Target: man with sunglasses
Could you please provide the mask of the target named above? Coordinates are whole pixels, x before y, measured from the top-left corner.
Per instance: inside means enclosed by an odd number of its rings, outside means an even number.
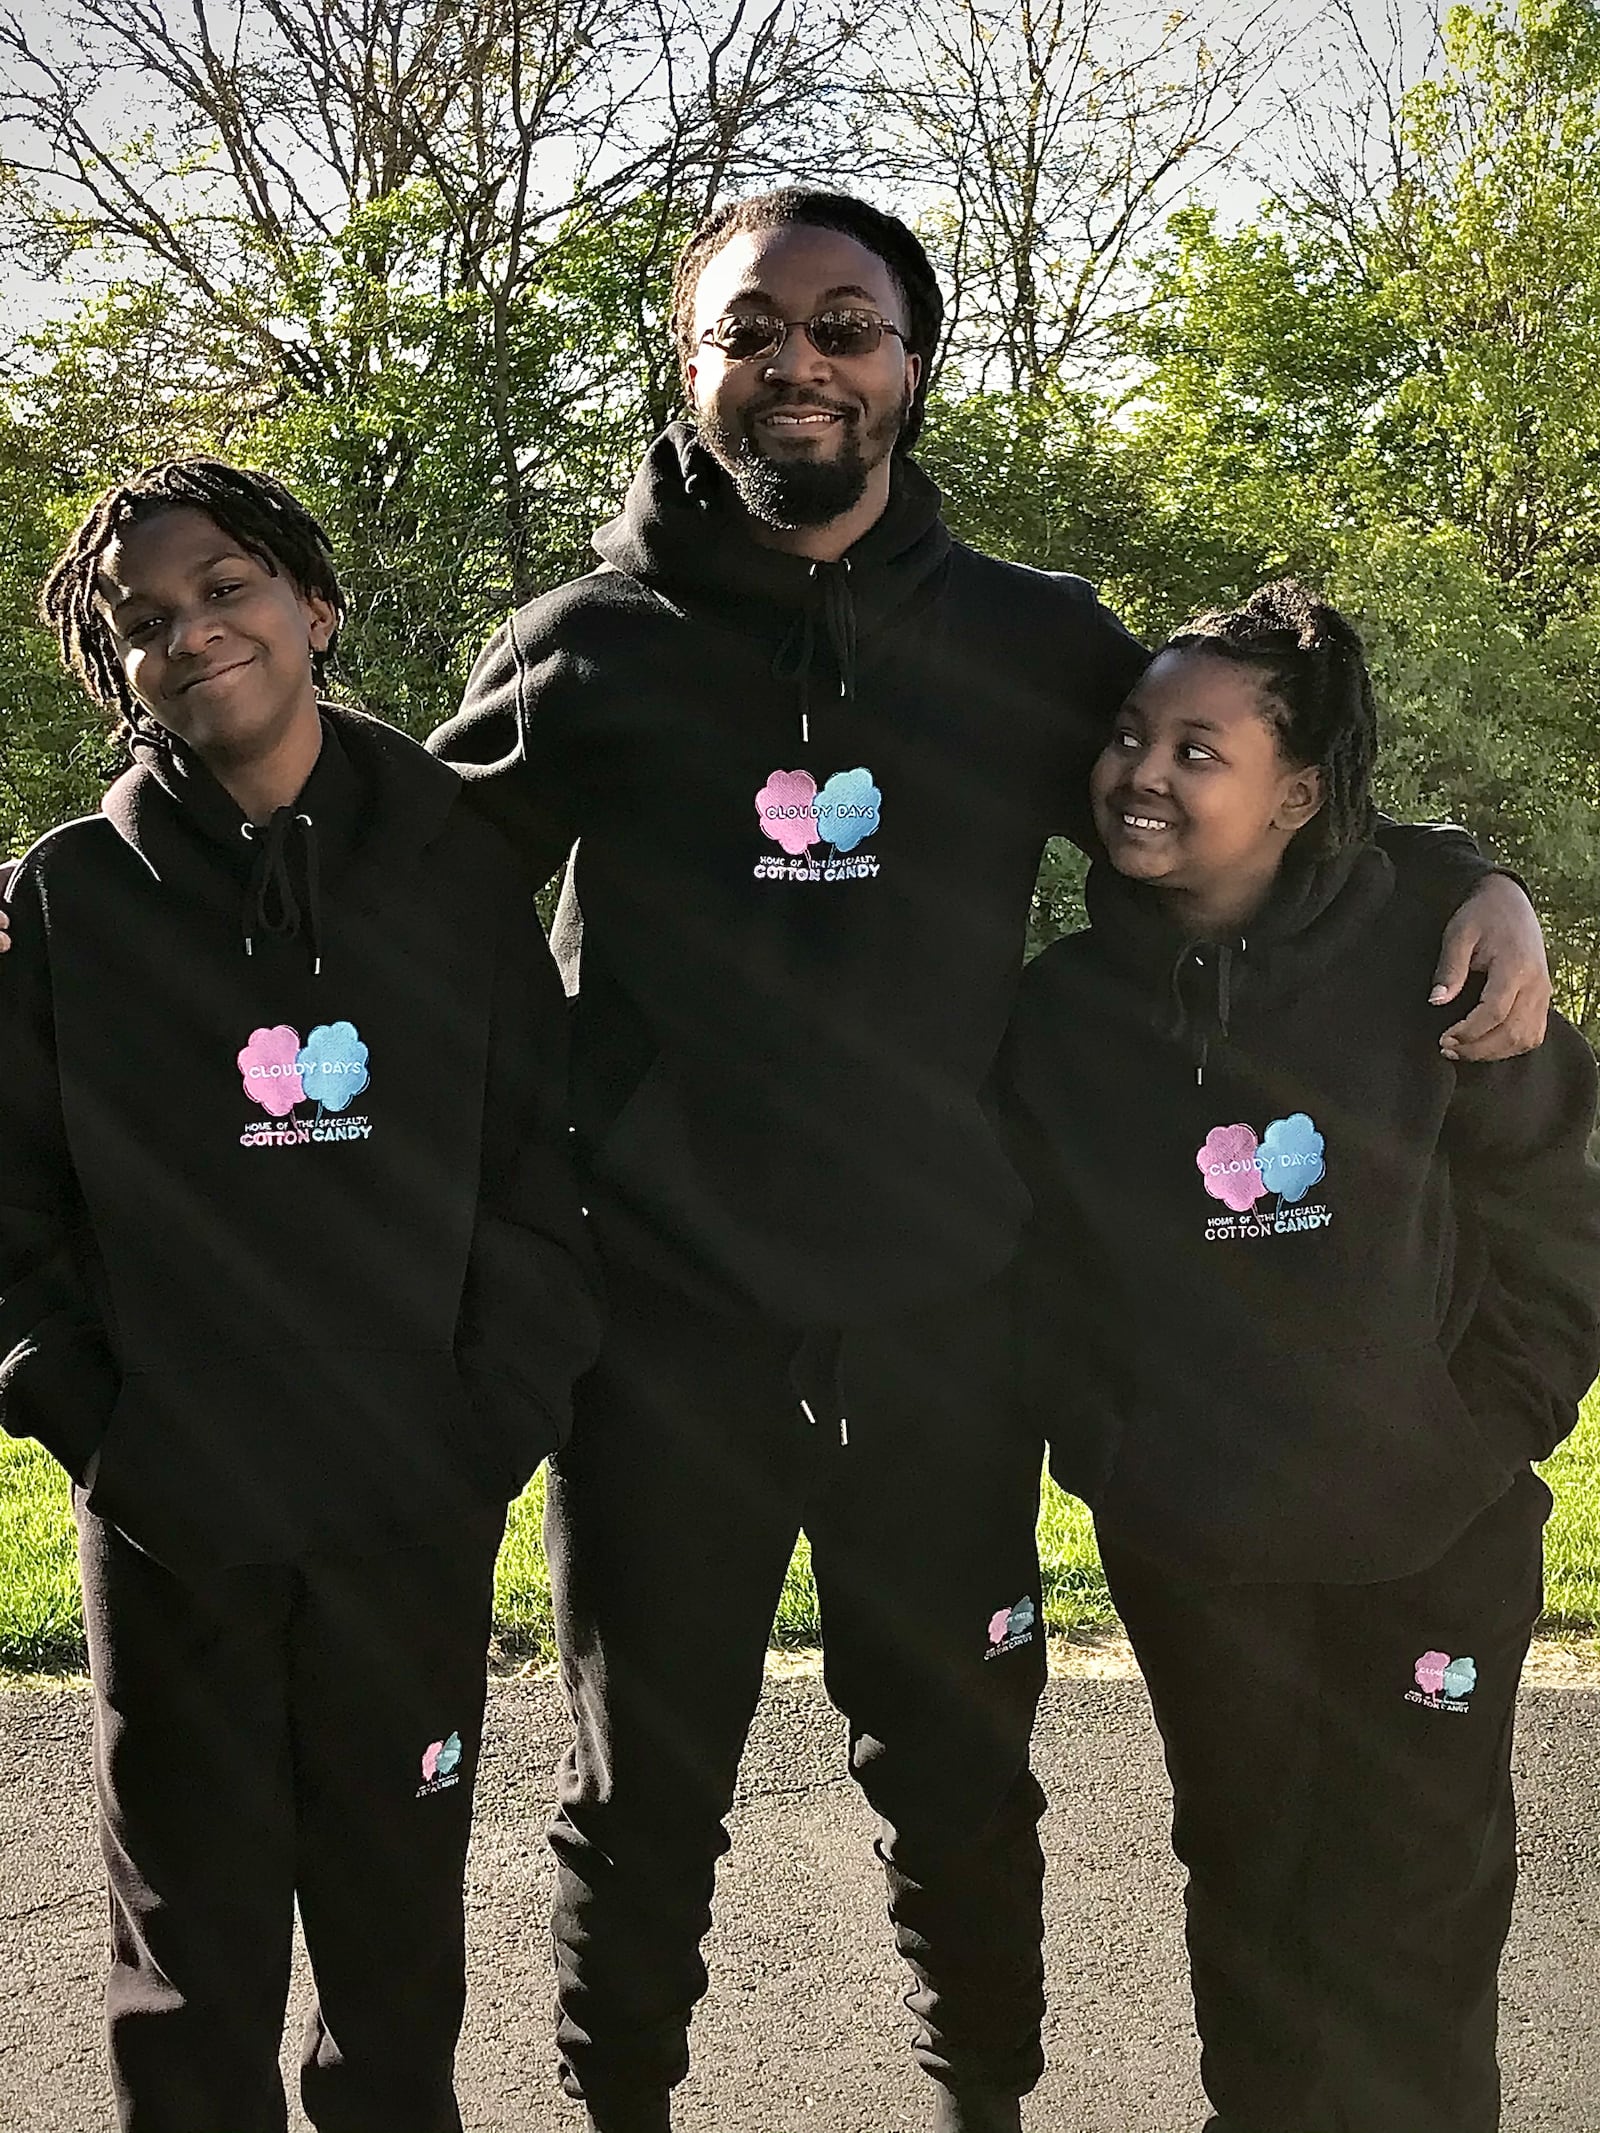
[[[808,1532],[822,1609],[828,1691],[848,1719],[851,1769],[878,1814],[895,1936],[914,1973],[915,2047],[939,2133],[1012,2133],[1042,2066],[1040,1793],[1027,1757],[1046,1662],[1034,1530],[1042,1447],[1010,1399],[1006,1267],[1028,1209],[985,1095],[1015,982],[1036,868],[1047,835],[1089,836],[1086,771],[1146,655],[1082,582],[996,563],[951,540],[933,487],[912,460],[942,308],[928,259],[905,226],[848,197],[791,191],[736,204],[695,232],[679,264],[673,320],[690,415],[652,446],[618,519],[595,537],[603,568],[530,604],[488,646],[437,745],[545,880],[572,851],[556,936],[576,998],[573,1118],[608,1276],[613,1327],[551,1478],[547,1531],[563,1669],[576,1725],[553,1829],[562,2078],[600,2133],[665,2133],[705,1972],[699,1956],[741,1750],[760,1693],[767,1636],[797,1531]],[[1521,1049],[1543,1020],[1537,925],[1515,885],[1497,880],[1478,894],[1459,956],[1488,931],[1519,1004],[1462,1025],[1462,1044]],[[1466,841],[1394,830],[1396,854],[1437,883],[1442,913],[1484,870]]]

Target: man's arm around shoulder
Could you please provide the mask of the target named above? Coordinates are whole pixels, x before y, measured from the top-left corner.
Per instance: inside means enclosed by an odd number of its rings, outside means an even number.
[[[566,859],[579,833],[570,781],[545,701],[559,656],[555,647],[530,626],[530,610],[524,609],[507,621],[484,648],[470,673],[459,712],[431,735],[426,746],[460,773],[470,805],[504,835],[535,888],[547,882]]]

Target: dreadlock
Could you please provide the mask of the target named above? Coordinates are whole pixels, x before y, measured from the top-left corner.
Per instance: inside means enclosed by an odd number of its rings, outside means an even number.
[[[1238,610],[1203,612],[1171,639],[1168,649],[1197,651],[1255,667],[1263,676],[1269,711],[1285,755],[1297,765],[1318,767],[1323,775],[1326,797],[1317,817],[1302,832],[1319,856],[1333,856],[1369,836],[1373,818],[1371,779],[1377,747],[1377,711],[1361,638],[1349,622],[1298,580],[1279,580],[1254,592]]]
[[[121,718],[120,736],[127,739],[138,727],[140,710],[123,673],[111,627],[95,594],[99,565],[108,548],[128,528],[182,507],[202,511],[274,576],[285,573],[302,594],[320,596],[334,608],[335,634],[325,651],[312,653],[313,674],[320,687],[346,611],[325,530],[287,488],[270,476],[237,468],[219,460],[197,457],[160,463],[109,489],[98,498],[54,564],[40,592],[40,615],[56,636],[64,664],[76,674],[93,701]]]
[[[734,235],[797,226],[834,230],[853,239],[882,260],[895,280],[906,310],[906,349],[920,358],[920,375],[896,448],[909,451],[921,432],[935,353],[943,326],[944,303],[933,268],[921,243],[904,222],[849,195],[798,188],[787,188],[727,203],[704,220],[688,239],[678,258],[673,281],[671,325],[686,393],[690,390],[686,367],[694,352],[693,317],[697,285],[705,265]]]

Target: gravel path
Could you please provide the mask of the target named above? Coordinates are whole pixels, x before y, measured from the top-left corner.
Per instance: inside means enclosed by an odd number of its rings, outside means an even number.
[[[681,2095],[681,2133],[919,2133],[925,2093],[904,2052],[900,1973],[887,1942],[869,1818],[843,1774],[839,1727],[815,1680],[800,1674],[770,1682],[747,1760],[710,1954],[713,1992],[696,2025],[696,2071]],[[1038,1763],[1049,1792],[1051,2068],[1029,2111],[1037,2133],[1188,2133],[1203,2120],[1181,1964],[1177,1872],[1166,1849],[1161,1765],[1136,1680],[1054,1679],[1041,1717]],[[104,2133],[109,2127],[97,2008],[104,1917],[85,1780],[87,1712],[82,1693],[0,1695],[0,2123],[7,2133]],[[1505,1983],[1506,2133],[1595,2133],[1600,2126],[1600,2030],[1593,2013],[1600,1971],[1600,1690],[1533,1686],[1525,1690],[1519,1750],[1525,1874]],[[495,1683],[470,1878],[474,1973],[459,2079],[469,2133],[574,2133],[577,2120],[552,2089],[544,1925],[550,1874],[539,1833],[565,1722],[550,1682]]]

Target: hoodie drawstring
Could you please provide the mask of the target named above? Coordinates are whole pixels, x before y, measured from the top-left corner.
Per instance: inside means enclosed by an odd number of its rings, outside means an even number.
[[[298,936],[304,916],[315,975],[321,975],[322,919],[320,889],[320,851],[313,818],[286,805],[274,811],[265,825],[243,824],[240,833],[255,849],[255,861],[245,892],[241,917],[245,954],[252,957],[257,937],[278,939]],[[288,844],[296,831],[300,831],[304,857],[306,904],[304,914],[295,892],[288,862]]]
[[[1192,1034],[1192,1024],[1183,990],[1183,973],[1190,962],[1204,970],[1207,960],[1204,951],[1186,942],[1172,965],[1169,980],[1169,992],[1172,1011],[1169,1033],[1175,1043]],[[1235,961],[1246,953],[1247,941],[1241,937],[1237,944],[1223,943],[1216,947],[1215,1030],[1224,1041],[1229,1037]],[[1202,1028],[1194,1050],[1197,1087],[1203,1086],[1211,1039],[1211,1030]]]
[[[819,1424],[819,1414],[830,1421],[837,1416],[838,1444],[847,1449],[849,1440],[842,1386],[842,1333],[836,1328],[813,1329],[803,1334],[789,1365],[790,1383],[805,1421],[814,1428]]]
[[[815,561],[809,568],[810,592],[806,604],[774,655],[771,670],[775,681],[796,684],[799,698],[800,739],[809,745],[810,682],[816,651],[819,620],[835,663],[841,701],[855,699],[858,633],[856,610],[850,583],[851,564],[846,558],[831,566]]]

